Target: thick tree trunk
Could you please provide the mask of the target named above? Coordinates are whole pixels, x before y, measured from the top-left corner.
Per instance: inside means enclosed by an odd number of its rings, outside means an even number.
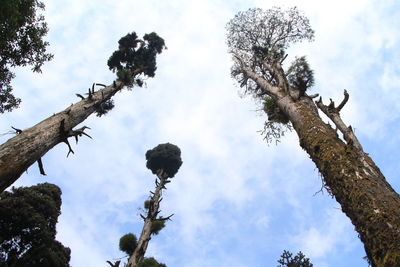
[[[118,91],[123,87],[123,82],[116,82],[112,85],[104,88],[96,92],[91,93],[88,97],[60,112],[46,119],[34,126],[23,131],[0,146],[0,190],[3,191],[18,179],[27,168],[37,161],[46,153],[56,145],[61,142],[67,142],[69,147],[68,137],[73,137],[78,138],[79,136],[86,135],[84,132],[85,127],[75,130],[72,129],[86,119],[90,115],[100,108],[100,105],[112,97]],[[67,153],[73,152],[69,146],[70,151]]]
[[[147,215],[144,219],[144,225],[136,247],[129,259],[127,266],[132,267],[136,267],[144,258],[145,253],[147,249],[149,241],[151,240],[152,228],[152,223],[156,220],[159,213],[159,205],[161,201],[160,196],[161,198],[162,191],[165,187],[165,184],[168,183],[167,176],[164,172],[160,170],[158,174],[159,182],[155,184],[157,184],[155,192],[152,195]],[[163,221],[167,218],[162,218]]]
[[[326,185],[331,193],[340,204],[344,213],[350,218],[364,245],[367,255],[373,266],[400,266],[400,197],[387,182],[385,178],[370,157],[363,151],[359,152],[359,147],[354,145],[350,142],[344,143],[330,125],[324,123],[318,114],[316,104],[308,97],[303,97],[296,102],[289,96],[282,96],[277,98],[277,103],[281,110],[286,113],[299,137],[301,146],[310,156],[323,176]]]

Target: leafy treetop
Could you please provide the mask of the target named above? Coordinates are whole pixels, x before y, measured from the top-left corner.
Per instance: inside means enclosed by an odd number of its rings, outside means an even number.
[[[110,69],[117,72],[118,80],[122,81],[126,86],[131,87],[135,84],[139,86],[143,86],[143,80],[134,78],[138,75],[142,74],[149,77],[154,77],[156,69],[156,55],[161,53],[165,46],[164,40],[155,33],[145,34],[143,40],[138,38],[137,33],[133,32],[123,37],[119,40],[119,49],[113,52],[107,63]]]
[[[292,44],[305,40],[313,41],[314,33],[310,26],[309,20],[295,7],[282,11],[278,6],[267,10],[263,10],[259,8],[252,8],[244,12],[239,12],[227,25],[227,43],[229,51],[232,55],[234,60],[234,64],[232,68],[232,76],[239,82],[240,86],[246,86],[246,92],[256,96],[262,94],[259,87],[244,74],[243,68],[247,68],[267,79],[271,85],[277,85],[281,86],[285,81],[276,73],[279,69],[286,56],[285,50]]]
[[[38,10],[44,10],[44,5],[41,1],[35,0],[12,0],[7,1],[1,1],[0,8],[0,101],[0,113],[17,108],[21,100],[15,97],[12,93],[11,81],[16,75],[9,69],[19,66],[31,65],[34,72],[40,72],[44,62],[51,60],[53,55],[46,53],[46,47],[50,44],[42,39],[46,35],[48,31],[47,25],[44,21],[43,15],[38,14]]]
[[[295,7],[285,10],[276,7],[266,10],[258,8],[252,8],[244,12],[239,12],[227,25],[227,44],[232,55],[234,63],[231,70],[232,77],[237,80],[240,86],[245,88],[245,94],[249,94],[263,102],[263,109],[268,116],[268,120],[265,124],[262,133],[266,135],[265,140],[270,141],[274,139],[279,140],[286,130],[291,129],[291,125],[286,115],[278,107],[276,96],[260,87],[255,81],[257,76],[263,77],[270,87],[278,91],[283,91],[298,99],[305,95],[306,90],[313,86],[314,82],[313,72],[304,56],[294,60],[286,71],[283,70],[282,63],[287,58],[286,50],[290,45],[304,40],[313,41],[314,33],[310,26],[309,20]],[[253,74],[252,78],[249,77],[249,72]]]
[[[305,255],[300,251],[294,258],[292,253],[288,251],[284,250],[283,254],[282,254],[280,259],[278,261],[279,264],[278,267],[313,267],[313,265],[310,261],[310,259],[305,257]]]
[[[146,258],[141,262],[138,264],[138,267],[167,267],[166,265],[162,263],[158,263],[157,260],[156,260],[152,257],[148,258]]]
[[[153,174],[157,174],[157,171],[162,170],[167,174],[167,177],[171,178],[175,176],[179,169],[182,164],[181,156],[181,152],[178,146],[168,143],[160,144],[152,149],[147,151],[145,155],[147,162],[146,167],[151,170]]]
[[[61,191],[56,185],[45,183],[30,187],[13,188],[11,192],[4,192],[0,194],[0,235],[0,266],[35,266],[54,267],[69,266],[70,256],[70,249],[63,246],[59,241],[55,240],[57,219],[60,214],[61,200]]]

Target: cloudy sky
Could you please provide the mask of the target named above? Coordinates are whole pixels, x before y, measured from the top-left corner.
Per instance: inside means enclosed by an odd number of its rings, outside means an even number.
[[[307,154],[301,150],[295,133],[288,134],[278,145],[266,143],[260,134],[265,118],[252,98],[243,98],[229,73],[231,62],[225,43],[225,24],[238,12],[253,7],[269,8],[278,5],[284,7],[296,5],[308,16],[315,31],[315,42],[297,45],[289,50],[291,57],[306,55],[315,72],[316,84],[311,92],[321,93],[326,102],[330,97],[340,102],[345,88],[350,94],[350,100],[341,113],[345,121],[353,126],[366,151],[371,155],[396,191],[400,192],[400,182],[398,178],[400,156],[396,151],[400,144],[399,130],[400,90],[400,31],[399,27],[400,5],[398,1],[384,0],[327,1],[223,0],[116,1],[108,0],[45,0],[46,7],[45,16],[50,29],[47,37],[54,60],[45,64],[42,74],[32,74],[28,68],[17,70],[17,77],[14,81],[15,94],[23,99],[20,109],[0,116],[0,133],[8,133],[10,126],[25,129],[79,100],[74,93],[84,93],[93,82],[111,83],[115,76],[107,69],[106,60],[116,48],[118,39],[129,32],[136,31],[139,36],[154,31],[164,38],[168,47],[158,59],[158,68],[155,78],[147,80],[147,87],[120,92],[115,98],[116,107],[105,117],[92,116],[83,123],[92,128],[89,133],[94,139],[81,139],[79,145],[72,145],[76,153],[66,158],[68,150],[65,144],[60,144],[44,156],[43,161],[48,176],[40,176],[35,164],[14,185],[27,186],[45,182],[54,183],[61,187],[63,202],[58,227],[58,239],[72,250],[71,266],[106,266],[106,260],[115,260],[124,256],[118,249],[119,237],[128,232],[140,234],[142,221],[138,215],[140,207],[154,186],[154,177],[145,166],[144,153],[158,144],[169,142],[178,145],[182,151],[183,165],[165,193],[161,208],[164,217],[174,213],[173,221],[150,242],[147,254],[172,267],[250,266],[254,267],[275,266],[283,250],[303,251],[317,267],[334,266],[367,266],[364,249],[350,221],[341,211],[339,204],[324,191],[316,194],[321,188],[321,178]],[[2,143],[13,135],[1,135]]]

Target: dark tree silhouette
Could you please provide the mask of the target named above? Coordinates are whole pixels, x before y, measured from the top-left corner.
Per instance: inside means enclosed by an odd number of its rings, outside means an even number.
[[[56,185],[45,183],[30,187],[13,188],[11,192],[4,192],[0,194],[0,266],[29,266],[60,267],[69,266],[70,256],[70,249],[63,246],[59,241],[55,240],[57,219],[60,214],[61,202],[61,191]]]
[[[278,267],[313,267],[313,265],[310,261],[308,257],[307,259],[304,254],[300,251],[297,255],[293,257],[293,254],[290,252],[285,250],[278,261],[279,264]]]
[[[308,19],[294,7],[284,11],[278,8],[263,10],[255,8],[237,14],[227,25],[227,43],[234,62],[232,69],[232,75],[238,82],[240,86],[245,88],[245,92],[259,99],[266,101],[266,112],[270,121],[274,122],[267,125],[266,131],[273,135],[278,131],[280,126],[273,126],[287,122],[298,134],[301,146],[309,155],[322,175],[326,188],[340,204],[344,213],[349,217],[364,244],[368,258],[373,266],[400,266],[400,197],[388,183],[383,175],[373,161],[363,149],[352,129],[343,122],[340,116],[340,111],[348,101],[349,95],[345,90],[343,100],[337,107],[332,100],[328,106],[320,99],[314,103],[313,98],[317,96],[307,95],[306,91],[314,82],[313,73],[304,57],[297,58],[285,72],[282,65],[287,56],[286,49],[292,44],[300,41],[313,39],[314,33],[310,26]],[[325,113],[344,137],[339,137],[336,130],[322,120],[318,113],[318,109]]]
[[[166,265],[162,263],[158,263],[155,259],[151,257],[152,258],[146,258],[141,262],[138,264],[138,267],[166,267]]]
[[[44,120],[31,128],[24,130],[15,129],[19,134],[0,146],[0,191],[4,190],[20,177],[20,176],[29,166],[38,161],[41,174],[45,174],[40,158],[56,145],[62,142],[67,143],[69,151],[67,155],[74,153],[67,138],[74,137],[77,143],[79,137],[83,135],[90,137],[84,130],[89,128],[85,126],[78,129],[72,129],[82,122],[93,113],[97,113],[100,116],[107,113],[114,105],[111,98],[125,87],[142,86],[144,77],[153,77],[156,69],[156,55],[162,52],[164,45],[164,40],[154,33],[146,34],[143,40],[137,38],[136,34],[132,33],[120,39],[119,48],[110,58],[108,64],[111,70],[118,70],[117,75],[117,80],[108,86],[101,84],[94,84],[88,89],[87,97],[77,94],[82,100],[77,103],[70,106],[66,109]],[[105,87],[95,92],[95,86]],[[125,51],[117,57],[115,55],[119,51]],[[119,74],[122,70],[124,74],[122,78]],[[127,40],[128,38],[129,42],[121,40]]]
[[[173,178],[179,169],[182,164],[181,153],[180,149],[176,146],[167,142],[166,144],[161,144],[152,149],[147,151],[145,156],[147,161],[146,167],[151,170],[153,174],[157,174],[161,169],[169,178]]]
[[[47,61],[51,60],[53,55],[46,53],[46,47],[50,44],[42,39],[47,34],[48,29],[43,16],[39,14],[39,10],[44,10],[45,5],[41,1],[35,0],[12,0],[6,1],[2,0],[0,6],[0,98],[0,113],[17,108],[21,100],[13,95],[13,89],[11,85],[11,81],[15,76],[11,69],[18,66],[22,66],[31,65],[34,72],[41,72],[41,66]]]

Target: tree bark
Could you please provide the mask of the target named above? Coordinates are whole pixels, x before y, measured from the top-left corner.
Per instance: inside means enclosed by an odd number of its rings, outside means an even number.
[[[75,139],[83,135],[87,135],[84,131],[86,127],[74,130],[72,129],[85,120],[90,115],[99,109],[100,105],[111,98],[117,92],[122,89],[124,83],[117,81],[113,85],[107,86],[100,90],[95,92],[90,92],[88,97],[83,99],[77,103],[72,105],[64,110],[46,119],[34,126],[21,132],[0,146],[0,190],[3,191],[18,179],[22,174],[30,166],[41,158],[46,153],[56,145],[61,142],[66,142],[69,149],[68,153],[73,152],[68,141],[68,137],[75,137]],[[79,97],[83,98],[80,94]]]
[[[165,188],[165,184],[168,183],[167,176],[161,169],[157,174],[159,181],[156,185],[156,189],[151,198],[149,207],[146,218],[144,218],[144,225],[139,239],[136,247],[134,251],[130,257],[127,266],[130,267],[136,267],[144,258],[145,253],[147,249],[149,241],[151,240],[152,228],[152,223],[156,220],[159,213],[159,205],[161,201],[160,196],[161,198],[162,190]],[[164,220],[168,218],[166,218],[160,218]]]
[[[379,169],[368,155],[363,150],[360,156],[360,147],[344,143],[338,136],[335,130],[329,125],[323,122],[319,116],[315,105],[309,97],[302,97],[299,101],[295,101],[290,97],[286,96],[277,101],[279,107],[286,113],[299,137],[301,146],[310,156],[324,178],[325,183],[331,193],[340,204],[344,213],[349,217],[364,244],[367,255],[373,266],[400,266],[400,197],[388,183]]]
[[[340,117],[339,112],[349,98],[345,91],[345,99],[337,108],[331,107],[324,106],[321,100],[314,103],[310,97],[304,96],[299,99],[291,97],[289,92],[271,85],[263,77],[258,75],[248,68],[242,68],[243,72],[250,78],[267,94],[276,100],[278,106],[288,117],[300,139],[300,145],[309,155],[323,176],[326,187],[339,203],[344,213],[349,217],[360,237],[372,266],[400,266],[400,197],[390,185],[373,161],[362,148],[350,127],[346,127]],[[346,142],[340,139],[336,131],[319,117],[317,105],[328,115],[342,132]]]

